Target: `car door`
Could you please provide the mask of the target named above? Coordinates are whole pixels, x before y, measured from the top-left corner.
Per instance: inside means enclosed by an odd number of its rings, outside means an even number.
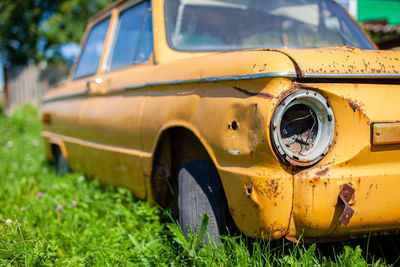
[[[153,65],[151,58],[153,45],[152,40],[151,8],[150,1],[130,1],[117,8],[115,23],[112,30],[112,37],[109,42],[109,48],[103,68],[103,74],[99,75],[99,90],[94,91],[86,100],[82,108],[82,119],[81,126],[89,145],[86,152],[85,168],[87,172],[97,177],[102,181],[117,186],[127,186],[138,198],[145,199],[145,183],[142,168],[142,157],[149,157],[148,153],[143,152],[140,138],[141,120],[141,112],[145,99],[145,89],[127,93],[125,89],[148,74]]]
[[[80,55],[70,74],[70,79],[63,85],[56,89],[49,92],[45,98],[42,112],[48,118],[48,122],[43,124],[43,136],[49,138],[51,143],[61,146],[66,149],[69,163],[75,171],[83,171],[82,163],[85,159],[82,149],[82,139],[85,135],[81,128],[81,111],[87,97],[95,87],[97,75],[102,57],[105,41],[110,23],[110,16],[106,16],[95,22],[92,22],[88,25]]]

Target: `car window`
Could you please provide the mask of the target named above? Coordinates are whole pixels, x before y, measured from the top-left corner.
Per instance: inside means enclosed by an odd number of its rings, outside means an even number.
[[[150,7],[150,3],[149,5],[148,12],[147,11],[146,16],[144,22],[143,33],[142,33],[140,41],[138,50],[136,54],[135,64],[136,63],[138,63],[143,62],[148,60],[151,55],[153,51],[153,42],[152,21],[152,15]]]
[[[114,45],[112,50],[111,59],[109,67],[109,70],[119,69],[133,64],[147,60],[151,53],[152,49],[151,15],[149,8],[149,2],[144,2],[129,9],[121,13]]]
[[[165,4],[165,10],[167,41],[172,48],[182,51],[225,51],[242,49],[265,48],[313,48],[331,46],[353,46],[366,49],[374,49],[374,47],[357,26],[338,4],[330,0],[200,0],[167,0]]]
[[[107,18],[94,26],[90,31],[85,44],[81,53],[74,75],[74,79],[80,78],[88,76],[95,74],[98,67],[104,46],[105,39],[107,32],[110,20],[110,18]]]

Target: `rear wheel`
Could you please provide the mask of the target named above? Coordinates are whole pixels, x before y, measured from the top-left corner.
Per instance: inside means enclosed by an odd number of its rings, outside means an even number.
[[[62,153],[59,147],[58,146],[54,146],[53,148],[54,158],[54,166],[57,174],[61,175],[62,176],[66,174],[71,172],[71,170],[69,164],[67,160]]]
[[[179,171],[178,180],[179,188],[178,192],[179,220],[181,226],[185,234],[188,234],[189,226],[193,234],[195,228],[200,226],[204,214],[207,213],[209,219],[209,223],[207,228],[207,232],[215,241],[220,242],[220,236],[225,229],[226,224],[225,211],[225,202],[224,193],[217,170],[210,159],[200,159],[186,162]]]

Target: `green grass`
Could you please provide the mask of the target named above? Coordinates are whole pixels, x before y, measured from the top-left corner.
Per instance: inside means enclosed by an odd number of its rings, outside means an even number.
[[[113,266],[117,265],[142,266],[330,266],[366,266],[367,262],[359,246],[347,246],[343,243],[320,250],[315,244],[310,246],[297,245],[281,240],[275,242],[257,241],[240,236],[225,237],[222,245],[209,244],[201,247],[202,232],[200,227],[197,235],[185,238],[177,224],[165,212],[142,201],[137,201],[127,189],[103,188],[95,181],[91,181],[80,174],[69,174],[63,177],[57,176],[50,165],[46,161],[40,133],[40,124],[35,109],[28,107],[16,111],[10,118],[0,115],[0,265],[33,266],[92,266]],[[368,259],[368,263],[372,266],[383,265],[381,260]],[[203,218],[203,230],[208,218]]]

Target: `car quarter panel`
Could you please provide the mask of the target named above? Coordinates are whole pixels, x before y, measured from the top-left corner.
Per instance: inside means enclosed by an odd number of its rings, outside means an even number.
[[[292,204],[292,176],[289,171],[283,168],[272,152],[269,142],[269,118],[272,114],[273,107],[279,100],[281,93],[289,89],[292,85],[292,80],[281,78],[266,78],[249,81],[230,81],[202,83],[195,83],[157,87],[148,92],[148,99],[144,105],[142,131],[142,136],[144,149],[154,151],[158,137],[161,132],[171,127],[184,127],[192,131],[202,143],[213,160],[220,174],[232,216],[237,226],[246,234],[250,236],[267,236],[271,234],[272,239],[285,236],[288,227]],[[147,164],[147,176],[151,176],[151,160]]]

